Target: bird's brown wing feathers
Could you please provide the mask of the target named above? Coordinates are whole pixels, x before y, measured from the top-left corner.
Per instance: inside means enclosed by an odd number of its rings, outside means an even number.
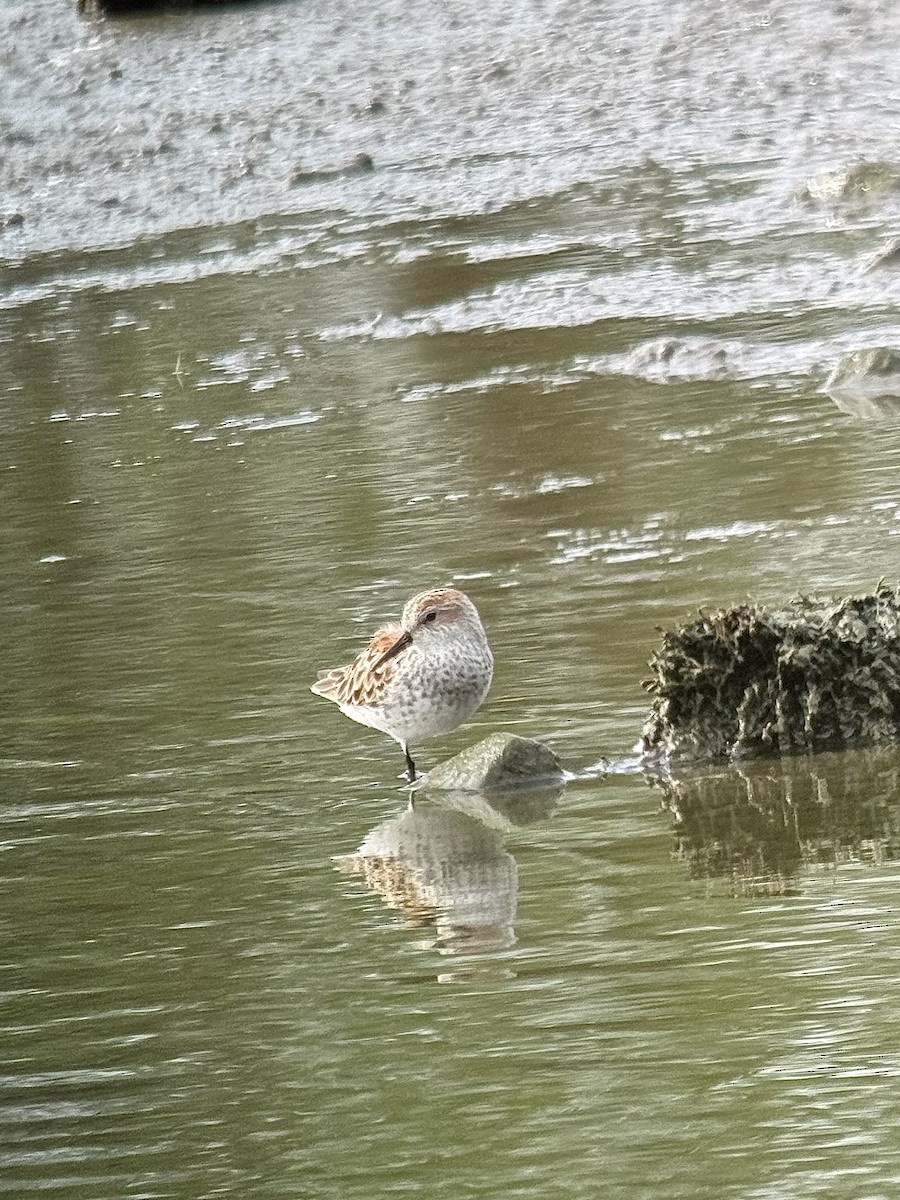
[[[316,694],[342,705],[373,707],[378,705],[382,692],[395,670],[397,661],[405,646],[401,646],[396,653],[390,653],[407,636],[401,625],[389,625],[376,632],[369,644],[349,665],[326,671],[310,689]]]

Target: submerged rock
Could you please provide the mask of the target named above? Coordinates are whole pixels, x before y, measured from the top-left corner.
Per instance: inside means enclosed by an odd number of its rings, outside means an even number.
[[[798,198],[803,201],[825,204],[846,203],[870,203],[879,201],[889,194],[900,191],[900,172],[894,164],[886,161],[861,161],[854,164],[832,170],[808,179],[798,193]]]
[[[638,345],[625,358],[621,368],[627,373],[656,382],[685,379],[725,379],[739,376],[741,349],[735,342],[724,342],[696,337],[690,338],[663,337]]]
[[[711,759],[752,755],[779,755],[900,742],[900,601],[896,590],[880,585],[873,595],[842,599],[797,597],[782,611],[751,603],[709,614],[664,635],[661,647],[650,661],[656,676],[647,685],[655,698],[642,732],[641,748],[647,757]]]
[[[421,783],[428,790],[460,792],[496,791],[525,787],[533,787],[561,782],[564,773],[558,757],[543,743],[508,733],[496,733],[431,770]]]

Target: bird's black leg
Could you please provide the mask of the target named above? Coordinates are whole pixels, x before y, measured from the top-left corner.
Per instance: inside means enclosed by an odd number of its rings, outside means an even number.
[[[403,747],[405,756],[406,768],[406,776],[408,784],[414,783],[417,777],[415,765],[410,755],[408,747],[404,743]]]

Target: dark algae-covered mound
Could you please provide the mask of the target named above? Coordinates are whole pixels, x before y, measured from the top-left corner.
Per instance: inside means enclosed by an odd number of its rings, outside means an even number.
[[[751,603],[711,613],[702,612],[693,622],[663,634],[662,645],[650,661],[655,677],[646,684],[654,699],[641,736],[644,754],[696,759],[803,753],[900,741],[900,601],[897,590],[880,585],[872,595],[842,599],[797,597],[782,611]]]

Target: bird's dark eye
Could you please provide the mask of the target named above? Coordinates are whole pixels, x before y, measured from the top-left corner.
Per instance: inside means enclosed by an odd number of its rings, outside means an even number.
[[[433,610],[426,613],[423,618],[423,622],[428,623],[432,622],[436,619],[437,613]]]

